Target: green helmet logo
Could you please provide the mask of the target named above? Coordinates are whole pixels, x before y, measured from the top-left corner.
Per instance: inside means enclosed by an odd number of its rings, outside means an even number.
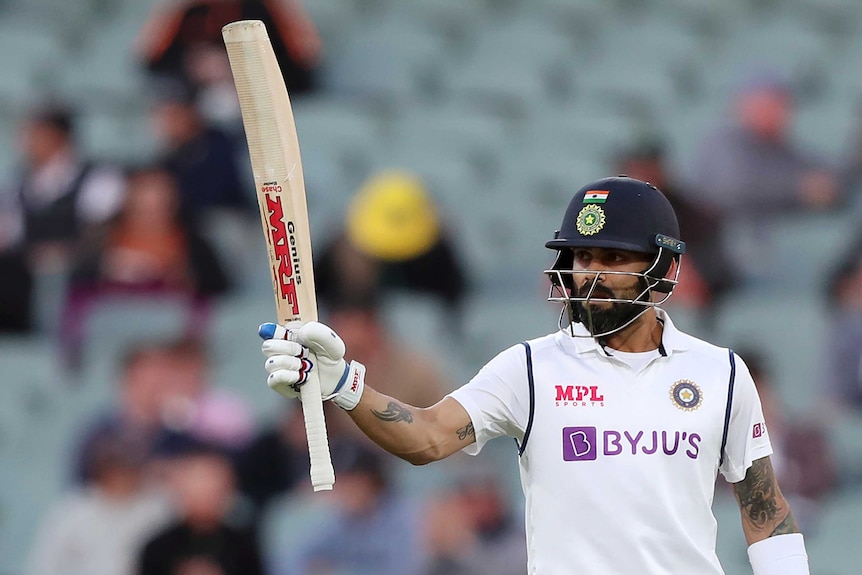
[[[606,219],[605,213],[600,206],[593,204],[588,204],[578,214],[576,222],[576,227],[579,233],[586,236],[593,235],[597,233],[604,227]]]

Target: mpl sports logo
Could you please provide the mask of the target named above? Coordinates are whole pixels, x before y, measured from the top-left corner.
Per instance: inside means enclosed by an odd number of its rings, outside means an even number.
[[[273,267],[273,275],[278,292],[280,298],[288,302],[294,315],[299,315],[299,305],[297,297],[297,285],[302,283],[299,257],[296,242],[294,221],[289,221],[285,223],[283,205],[279,196],[282,192],[282,186],[275,182],[267,182],[262,185],[261,191],[264,195],[268,214],[269,232],[273,251],[277,262]]]
[[[604,430],[600,432],[592,425],[582,427],[563,427],[562,432],[562,452],[564,461],[593,461],[598,459],[599,455],[606,457],[629,455],[634,456],[649,456],[656,455],[675,456],[684,455],[691,459],[697,459],[702,438],[698,433],[682,431]]]
[[[555,388],[556,394],[555,407],[604,407],[604,395],[600,393],[599,386],[595,385],[586,386],[578,385],[570,385],[566,386],[556,385]]]

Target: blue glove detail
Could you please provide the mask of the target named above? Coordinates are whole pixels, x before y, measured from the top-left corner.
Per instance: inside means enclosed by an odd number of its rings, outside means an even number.
[[[276,323],[264,323],[259,326],[258,333],[261,338],[265,340],[272,339],[274,336],[278,327]]]
[[[348,364],[345,364],[345,368],[343,373],[333,392],[335,394],[339,393],[345,382],[347,380],[350,369]]]

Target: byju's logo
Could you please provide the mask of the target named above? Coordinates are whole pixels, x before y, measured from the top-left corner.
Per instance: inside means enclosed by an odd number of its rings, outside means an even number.
[[[756,439],[763,436],[766,432],[766,428],[765,424],[761,422],[762,423],[757,423],[753,425],[752,437]]]
[[[595,460],[597,456],[596,427],[565,427],[563,430],[563,455],[564,461],[574,461]]]
[[[684,455],[691,459],[698,459],[702,437],[697,432],[657,430],[650,431],[638,430],[604,430],[599,433],[595,427],[563,427],[562,432],[563,456],[564,461],[592,461],[597,459],[600,453],[603,457],[626,456],[679,456]]]

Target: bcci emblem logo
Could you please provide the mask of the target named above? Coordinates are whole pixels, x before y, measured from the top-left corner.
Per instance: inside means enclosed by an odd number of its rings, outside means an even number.
[[[702,402],[702,390],[693,381],[687,380],[678,380],[671,386],[670,393],[671,398],[678,408],[684,411],[693,411],[699,408]]]
[[[606,219],[605,213],[600,206],[593,204],[588,204],[579,213],[577,217],[576,224],[577,229],[580,234],[587,236],[596,234],[604,227]]]

